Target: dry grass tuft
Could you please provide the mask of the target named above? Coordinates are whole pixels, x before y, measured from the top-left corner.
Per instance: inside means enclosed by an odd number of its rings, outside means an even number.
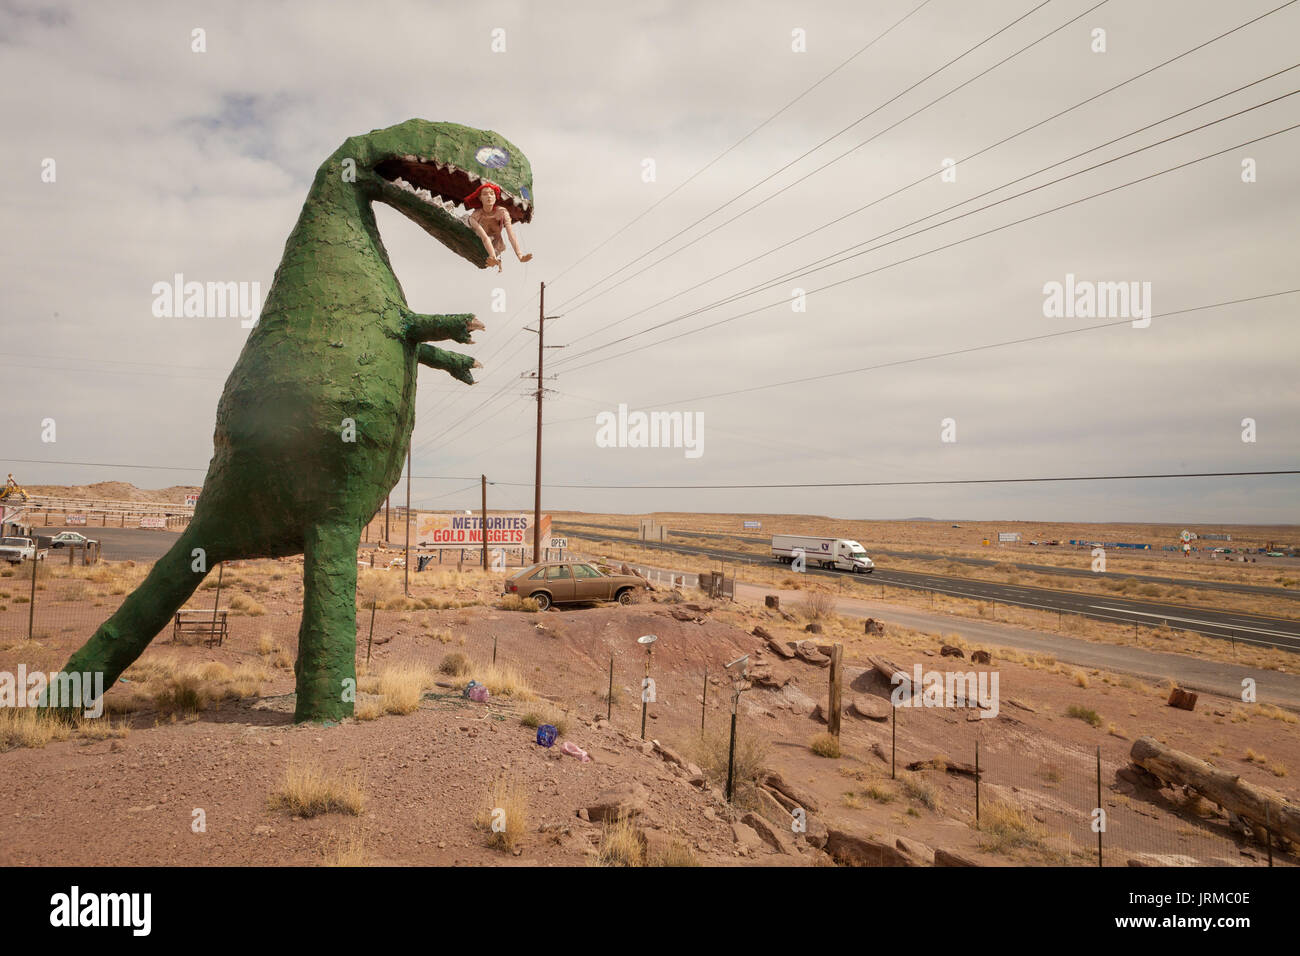
[[[812,752],[822,757],[834,759],[842,756],[842,751],[839,739],[830,733],[823,732],[810,739],[809,746]]]
[[[419,663],[405,662],[384,667],[378,672],[377,691],[382,699],[384,711],[391,714],[409,714],[418,709],[425,690],[435,685],[436,675],[429,667]]]
[[[363,811],[365,798],[358,774],[344,774],[326,769],[314,762],[298,762],[291,760],[280,785],[270,796],[269,803],[271,809],[285,809],[301,817],[312,817],[330,812],[339,812],[358,816]]]
[[[645,849],[639,829],[631,819],[625,817],[611,822],[607,822],[603,827],[597,860],[600,866],[623,867],[639,867],[645,864]]]
[[[758,781],[766,770],[769,757],[769,743],[750,726],[742,725],[738,728],[736,744],[733,803],[744,809],[754,809],[758,807],[757,789]],[[699,766],[710,784],[726,791],[730,733],[710,732],[702,737],[694,735],[682,748],[687,759]]]
[[[522,782],[512,776],[504,775],[496,780],[475,820],[475,825],[489,833],[487,842],[489,846],[511,852],[522,848],[522,839],[529,826],[529,805],[527,792]]]

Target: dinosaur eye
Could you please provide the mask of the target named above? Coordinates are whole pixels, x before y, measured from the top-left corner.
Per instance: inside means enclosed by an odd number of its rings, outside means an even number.
[[[483,146],[476,151],[475,159],[479,164],[488,168],[497,169],[504,168],[510,161],[509,152],[500,147],[494,146]]]

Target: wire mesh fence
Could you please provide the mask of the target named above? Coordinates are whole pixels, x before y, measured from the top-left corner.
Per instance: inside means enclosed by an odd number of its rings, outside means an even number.
[[[1268,865],[1270,854],[1257,833],[1248,837],[1226,813],[1193,792],[1143,786],[1116,748],[1089,747],[1057,740],[1033,729],[1003,700],[1001,719],[984,719],[975,707],[893,707],[884,723],[845,715],[842,739],[846,751],[864,755],[873,780],[888,781],[910,802],[973,827],[979,847],[1017,859],[1054,864],[1121,866],[1136,858],[1159,864]],[[403,570],[362,571],[357,619],[357,658],[362,671],[413,661],[437,671],[449,655],[463,654],[475,675],[494,669],[553,705],[586,721],[603,716],[624,732],[681,746],[717,780],[718,746],[730,733],[734,678],[725,647],[692,636],[690,602],[676,605],[686,619],[621,613],[602,633],[571,641],[569,631],[586,627],[581,613],[526,614],[494,608],[501,575],[473,578],[451,567],[412,573],[412,598],[402,594]],[[54,672],[144,578],[149,566],[127,562],[76,563],[75,558],[0,567],[0,649],[30,668]],[[300,616],[301,564],[290,561],[236,562],[209,575],[185,608],[202,621],[204,611],[225,611],[220,655],[258,661],[291,682]],[[783,706],[807,715],[825,671],[813,672],[798,698],[783,690],[753,686],[739,702],[741,745],[770,742],[773,712]],[[212,636],[178,629],[172,623],[155,640],[154,652],[200,647],[205,655],[219,653]],[[690,590],[701,579],[641,566],[649,580]],[[853,690],[889,700],[889,688],[869,685],[869,669],[858,668]],[[636,638],[675,626],[671,639],[640,645]],[[433,593],[464,594],[464,600],[431,597]],[[1275,862],[1292,865],[1294,857],[1274,853]],[[462,604],[480,605],[472,616]]]

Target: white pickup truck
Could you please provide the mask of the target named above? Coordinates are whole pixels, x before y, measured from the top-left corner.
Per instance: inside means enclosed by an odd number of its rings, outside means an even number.
[[[38,550],[36,543],[33,539],[24,537],[2,537],[0,541],[0,559],[12,563],[19,563],[26,560],[36,559],[41,560],[45,559],[47,551]]]
[[[860,543],[850,539],[829,538],[778,534],[772,537],[772,558],[783,563],[792,563],[801,553],[807,566],[819,566],[823,568],[833,568],[854,573],[871,573],[875,566]]]

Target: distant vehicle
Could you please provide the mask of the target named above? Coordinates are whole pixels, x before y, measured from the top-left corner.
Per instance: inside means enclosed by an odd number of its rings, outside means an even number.
[[[1266,553],[1266,556],[1275,557],[1285,557],[1284,552],[1278,551],[1270,551]]]
[[[35,540],[25,537],[2,537],[0,541],[0,560],[4,560],[10,563],[19,563],[25,560],[37,559],[42,560],[46,557],[47,551],[38,551]]]
[[[607,573],[597,569],[594,565],[565,562],[544,562],[519,570],[506,579],[504,593],[517,595],[522,599],[531,598],[537,602],[541,610],[546,610],[554,604],[612,601],[625,605],[633,603],[637,590],[648,590],[649,584],[637,575]]]
[[[790,535],[774,535],[771,544],[772,557],[779,562],[792,563],[798,551],[802,551],[807,565],[833,568],[854,573],[872,573],[874,564],[861,544],[851,539],[828,538]]]
[[[98,543],[79,533],[70,531],[64,531],[54,536],[51,540],[51,546],[56,549],[69,546],[85,546]]]

